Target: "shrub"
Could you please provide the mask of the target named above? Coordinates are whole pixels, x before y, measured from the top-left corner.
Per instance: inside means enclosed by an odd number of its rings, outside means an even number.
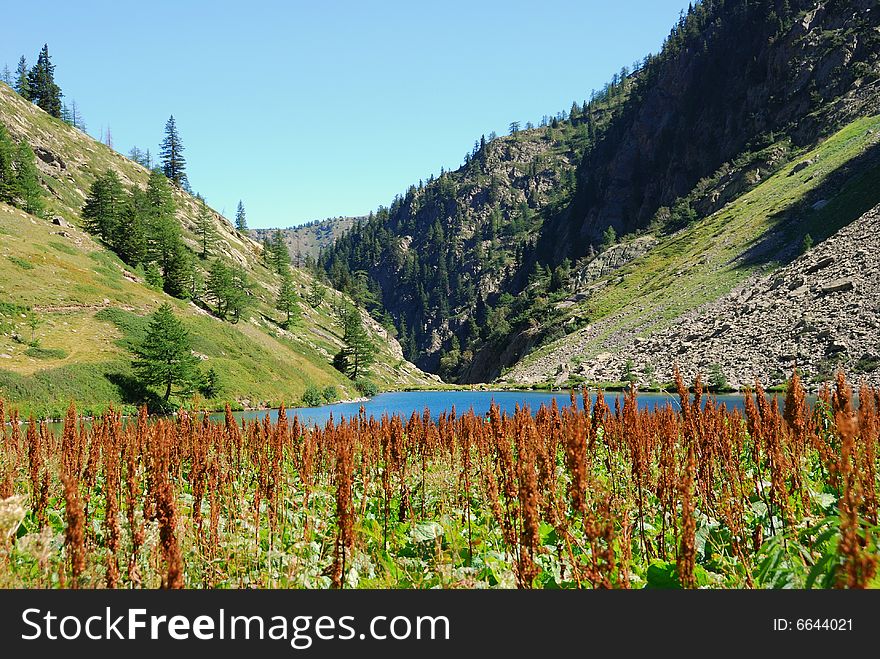
[[[20,267],[26,270],[34,269],[34,265],[28,261],[15,256],[10,255],[8,258],[11,262]]]
[[[68,355],[66,350],[54,348],[42,348],[33,346],[25,349],[25,355],[38,359],[65,359]]]
[[[360,378],[354,382],[357,389],[363,396],[372,397],[378,394],[379,392],[378,386],[373,382],[365,378]]]
[[[709,387],[715,391],[728,391],[731,389],[727,379],[720,365],[716,363],[710,366]]]
[[[808,233],[804,236],[801,248],[801,253],[804,254],[808,252],[812,249],[814,242],[812,236]]]
[[[303,404],[308,407],[315,407],[320,406],[323,402],[323,398],[321,390],[314,384],[308,385],[303,393],[301,400]]]
[[[331,403],[337,401],[339,397],[337,388],[333,385],[328,385],[322,389],[321,394],[323,398],[327,403]]]
[[[222,389],[222,383],[219,374],[212,365],[205,374],[202,382],[199,388],[200,392],[207,398],[215,398],[219,396]]]

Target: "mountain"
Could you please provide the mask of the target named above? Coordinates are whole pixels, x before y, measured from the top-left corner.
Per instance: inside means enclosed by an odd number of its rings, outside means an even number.
[[[773,383],[783,382],[796,364],[804,380],[815,385],[829,381],[839,368],[873,384],[880,382],[880,356],[876,338],[880,320],[880,282],[875,265],[880,242],[880,119],[879,115],[851,123],[802,159],[788,164],[748,194],[686,231],[660,240],[652,250],[604,276],[582,282],[578,295],[586,298],[586,307],[574,306],[573,318],[591,305],[607,309],[597,319],[543,349],[535,351],[503,375],[512,382],[613,383],[633,379],[643,387],[671,382],[676,364],[688,379],[700,374],[737,388],[753,385],[756,378]],[[811,236],[828,237],[804,252],[803,236],[790,232],[784,224],[773,227],[773,202],[800,191],[808,201],[801,209],[800,223],[807,223]],[[781,267],[754,267],[755,248],[791,253],[794,259]],[[835,181],[840,159],[858,160],[858,175],[847,170]],[[688,311],[683,299],[703,302]],[[827,182],[802,192],[819,178]],[[737,234],[741,242],[724,244]]]
[[[807,234],[820,243],[879,203],[873,118],[880,112],[880,9],[876,0],[821,2],[813,0],[708,0],[694,4],[675,24],[660,53],[648,56],[632,70],[624,67],[603,90],[546,125],[477,144],[460,169],[412,188],[337,240],[320,261],[334,284],[358,298],[378,317],[396,325],[406,355],[423,368],[462,382],[528,379],[561,380],[583,367],[583,378],[600,377],[588,362],[600,356],[630,354],[634,341],[654,335],[703,304],[718,300],[753,276],[765,275],[794,260]],[[601,376],[617,381],[624,375],[610,369]],[[557,350],[560,360],[542,359]],[[747,379],[745,367],[735,371]]]
[[[271,238],[276,231],[281,231],[289,252],[294,263],[301,264],[309,257],[316,260],[322,250],[329,247],[342,235],[356,223],[365,220],[365,217],[341,217],[313,221],[284,229],[264,229],[260,228],[250,229],[249,234],[260,243],[264,243]]]
[[[281,326],[282,315],[274,307],[281,279],[267,265],[261,244],[234,229],[226,219],[210,210],[210,222],[219,242],[215,251],[242,270],[253,284],[248,296],[251,303],[237,324],[218,319],[208,303],[173,298],[146,284],[144,270],[131,267],[83,228],[81,210],[93,181],[112,168],[126,187],[145,187],[151,172],[21,98],[7,86],[0,83],[0,121],[15,141],[24,140],[35,151],[40,183],[45,193],[45,210],[39,217],[0,202],[0,396],[11,402],[25,403],[36,412],[56,414],[73,398],[87,406],[136,403],[140,393],[131,372],[129,347],[145,332],[146,315],[167,301],[183,320],[205,369],[214,368],[223,390],[206,404],[220,404],[227,398],[248,406],[280,402],[297,403],[307,386],[335,387],[335,398],[360,396],[353,382],[332,367],[333,357],[344,344],[336,310],[344,296],[331,288],[314,308],[304,300],[314,284],[311,273],[294,268],[291,273],[304,318],[288,330]],[[370,337],[379,349],[371,377],[380,388],[426,385],[434,381],[405,360],[394,338],[364,313]],[[186,248],[197,253],[198,200],[179,188],[172,188],[177,218]],[[205,279],[211,262],[195,258],[196,268]]]

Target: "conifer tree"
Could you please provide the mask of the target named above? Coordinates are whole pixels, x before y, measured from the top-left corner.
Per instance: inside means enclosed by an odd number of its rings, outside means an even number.
[[[289,328],[293,322],[299,319],[300,313],[295,284],[289,272],[287,272],[283,275],[278,297],[276,301],[276,308],[281,312],[286,314],[285,328]]]
[[[114,244],[117,232],[120,216],[122,212],[125,199],[123,186],[118,176],[114,170],[108,169],[106,173],[93,182],[81,213],[84,220],[86,230],[93,234],[98,236],[108,244]]]
[[[208,258],[216,242],[217,237],[210,211],[204,199],[198,195],[198,214],[196,220],[196,234],[198,238],[201,249],[201,258],[206,259]]]
[[[174,216],[175,206],[168,180],[155,170],[150,177],[146,194],[147,214],[148,212],[149,259],[158,263],[164,277],[168,278],[168,273],[171,268],[176,244],[180,239],[180,229]]]
[[[43,190],[40,182],[34,153],[26,141],[22,140],[19,145],[14,158],[15,178],[15,191],[14,195],[17,199],[19,207],[28,213],[39,215],[43,209]]]
[[[192,254],[182,241],[178,238],[173,244],[166,272],[163,270],[164,282],[163,290],[170,295],[178,298],[185,299],[189,297],[195,270]]]
[[[150,262],[147,266],[145,272],[145,280],[148,286],[160,291],[164,288],[164,280],[161,271],[155,262]]]
[[[246,219],[246,215],[244,206],[242,201],[240,200],[237,208],[235,220],[235,225],[236,229],[243,232],[248,230]]]
[[[26,58],[22,55],[17,66],[14,88],[17,93],[28,101],[32,100],[31,95],[31,90],[27,72],[29,71]]]
[[[172,114],[166,123],[165,128],[165,137],[162,143],[160,154],[164,175],[176,185],[183,188],[187,183],[187,179],[185,171],[185,160],[183,154],[184,149],[177,130],[175,119]]]
[[[133,266],[145,263],[147,259],[147,215],[148,217],[146,194],[141,188],[135,187],[123,204],[118,217],[117,228],[113,240],[113,248],[123,261]],[[157,274],[158,288],[161,289],[164,283],[161,279],[161,272],[155,263],[150,263]]]
[[[0,75],[0,79],[7,85],[11,87],[13,86],[13,82],[11,73],[9,69],[8,64],[4,64],[2,75]]]
[[[216,315],[220,318],[225,320],[228,312],[228,303],[233,283],[231,272],[224,262],[218,258],[212,264],[206,284],[206,294],[215,302]]]
[[[51,61],[46,43],[39,54],[37,62],[28,74],[30,100],[53,117],[60,118],[62,108],[61,99],[62,95],[60,87],[54,81],[54,65]]]
[[[273,234],[269,246],[269,261],[273,268],[278,274],[282,275],[289,269],[290,263],[290,256],[284,238],[283,234],[280,230],[276,230]]]
[[[191,393],[200,381],[198,368],[199,360],[192,352],[188,333],[182,323],[174,314],[170,305],[165,302],[152,316],[144,339],[134,350],[136,358],[133,363],[134,371],[145,385],[164,387],[164,401],[168,401],[175,387],[183,394]]]
[[[344,331],[343,340],[346,346],[334,357],[334,366],[354,381],[367,374],[369,366],[374,362],[376,349],[371,340],[365,328],[359,310],[347,304],[341,311],[341,318]]]
[[[308,297],[308,303],[313,308],[317,308],[322,302],[325,296],[325,288],[315,276],[312,281]]]
[[[245,310],[251,305],[250,291],[253,287],[253,284],[242,266],[236,265],[231,272],[231,281],[232,285],[228,295],[227,304],[232,323],[237,323],[241,318]]]
[[[15,155],[15,146],[8,134],[4,125],[0,122],[0,202],[12,204],[14,199],[15,185],[15,172],[13,168],[13,164]]]

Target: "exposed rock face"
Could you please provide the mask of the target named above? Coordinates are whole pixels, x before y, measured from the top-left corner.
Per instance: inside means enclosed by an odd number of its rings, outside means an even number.
[[[656,244],[657,240],[651,234],[637,238],[626,243],[616,244],[588,260],[582,265],[575,269],[573,280],[573,292],[578,293],[590,289],[593,284],[615,270],[644,255]]]
[[[340,236],[358,222],[367,219],[363,217],[337,217],[316,221],[308,222],[298,226],[281,229],[284,239],[293,262],[299,264],[308,256],[316,259],[322,250],[328,247]],[[271,239],[276,229],[268,229],[256,228],[249,231],[250,235],[259,242]]]
[[[837,3],[791,0],[792,11],[807,10],[788,30],[778,35],[772,21],[760,21],[745,9],[708,28],[699,43],[680,51],[657,71],[655,81],[582,164],[579,175],[583,182],[570,213],[545,226],[542,251],[553,258],[578,257],[601,240],[602,231],[610,224],[620,235],[648,225],[659,207],[672,205],[676,198],[686,195],[704,175],[744,150],[751,140],[770,131],[787,132],[800,145],[815,140],[826,127],[877,110],[878,98],[871,84],[864,84],[859,73],[877,66],[876,34],[880,18],[876,0],[853,0]]]
[[[717,364],[732,386],[750,385],[758,378],[767,385],[782,381],[790,372],[795,363],[808,381],[821,382],[842,367],[853,377],[863,377],[872,384],[880,384],[880,270],[877,266],[880,252],[880,205],[866,214],[785,267],[766,277],[754,277],[717,301],[701,306],[677,320],[672,326],[644,338],[633,337],[615,346],[613,351],[591,357],[576,365],[576,357],[583,352],[586,338],[603,329],[590,327],[580,331],[580,341],[572,341],[528,366],[518,366],[506,377],[530,381],[557,380],[561,364],[591,381],[620,380],[629,359],[642,383],[647,382],[646,367],[656,382],[669,381],[676,363],[687,378],[709,374]]]

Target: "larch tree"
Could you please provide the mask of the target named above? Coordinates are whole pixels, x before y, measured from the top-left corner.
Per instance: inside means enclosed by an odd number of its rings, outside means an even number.
[[[217,236],[210,210],[205,201],[201,196],[197,196],[198,204],[198,212],[196,220],[196,232],[201,250],[201,259],[208,259],[217,241]]]
[[[185,170],[186,164],[183,155],[184,148],[178,133],[175,120],[173,114],[165,124],[165,137],[162,143],[160,153],[163,171],[166,177],[179,187],[185,187],[187,180]]]
[[[134,371],[144,384],[150,386],[158,386],[164,389],[163,401],[168,401],[175,387],[185,396],[195,390],[201,380],[198,367],[200,359],[192,354],[188,333],[182,323],[175,315],[170,305],[166,303],[152,314],[145,338],[134,350],[136,358],[133,363]]]
[[[22,55],[19,60],[16,70],[14,86],[15,91],[21,96],[27,100],[31,101],[31,90],[28,75],[29,70],[26,58]]]
[[[292,322],[297,321],[301,315],[295,283],[290,273],[286,272],[283,276],[276,304],[276,308],[281,312],[286,314],[285,328],[289,328]]]
[[[28,213],[39,215],[43,209],[43,189],[40,183],[35,154],[26,141],[22,140],[16,152],[13,164],[15,169],[15,196],[18,200],[18,206]]]
[[[317,277],[313,277],[307,300],[309,304],[312,308],[316,308],[320,306],[325,296],[326,290]]]
[[[340,371],[346,374],[350,379],[355,380],[367,374],[369,366],[374,362],[376,349],[364,325],[359,310],[347,304],[341,311],[341,318],[344,331],[343,340],[346,346],[334,357],[334,366]]]
[[[251,306],[252,301],[250,292],[254,285],[248,276],[244,268],[239,265],[232,267],[231,276],[232,286],[229,292],[228,303],[228,310],[230,317],[230,321],[234,324],[238,322],[242,317],[246,309]]]
[[[276,230],[273,234],[269,246],[269,261],[275,271],[280,275],[284,275],[290,267],[290,255],[283,234],[280,230]]]
[[[235,225],[236,229],[243,232],[248,230],[246,218],[246,214],[244,206],[242,201],[240,200],[237,208],[235,220]]]
[[[15,156],[15,146],[8,134],[4,125],[0,122],[0,202],[12,204],[14,199],[15,185],[15,172],[13,168],[13,164]]]
[[[98,236],[108,244],[115,242],[119,220],[125,200],[125,195],[122,183],[114,170],[108,169],[106,173],[95,180],[92,184],[81,213],[85,223],[86,230],[93,234]]]

